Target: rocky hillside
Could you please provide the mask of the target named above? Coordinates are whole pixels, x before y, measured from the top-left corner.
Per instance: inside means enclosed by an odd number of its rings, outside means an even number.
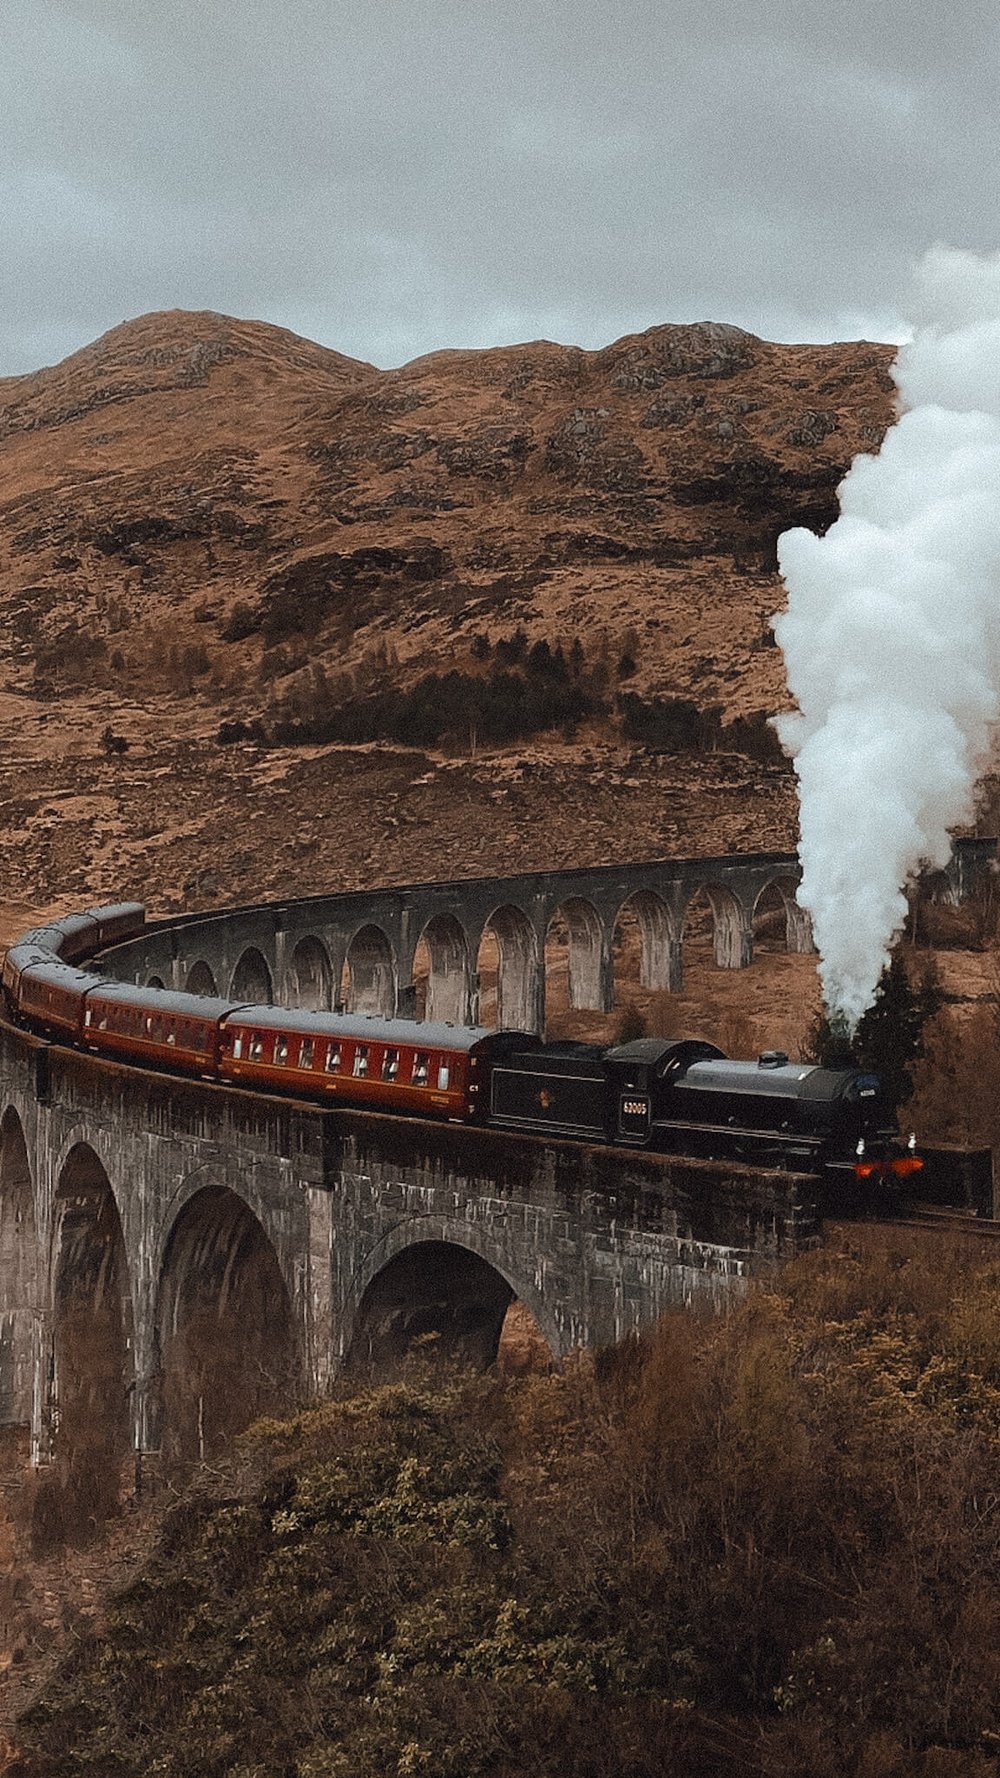
[[[773,706],[782,696],[781,664],[763,645],[780,590],[774,578],[776,535],[791,522],[822,526],[835,514],[835,488],[857,450],[877,446],[892,413],[887,346],[776,347],[725,325],[663,326],[591,353],[543,342],[482,352],[442,352],[384,373],[270,327],[210,314],[164,313],[125,324],[52,370],[0,383],[0,596],[10,625],[12,684],[35,693],[89,683],[157,689],[202,688],[222,699],[288,680],[306,661],[359,668],[385,648],[404,673],[464,659],[481,633],[495,639],[523,625],[530,639],[616,648],[628,632],[638,691],[689,693],[736,711]]]
[[[210,314],[165,313],[126,323],[55,368],[0,382],[0,739],[0,838],[8,865],[6,904],[47,905],[85,893],[146,888],[154,900],[243,899],[250,893],[325,888],[375,872],[398,879],[675,849],[792,842],[795,798],[759,748],[760,771],[716,770],[710,749],[742,747],[738,719],[761,725],[787,694],[768,619],[781,601],[774,540],[789,523],[826,524],[836,513],[835,488],[857,450],[876,447],[892,414],[891,348],[868,344],[780,347],[725,325],[662,326],[591,353],[543,342],[482,352],[442,352],[385,373],[271,327]],[[216,746],[219,723],[263,718],[286,739],[423,746],[413,759]],[[649,746],[703,761],[664,774]],[[105,758],[100,738],[108,727],[131,745],[127,756]],[[361,717],[333,733],[327,714],[357,705]],[[453,674],[447,701],[433,674]],[[532,705],[510,719],[510,696]]]

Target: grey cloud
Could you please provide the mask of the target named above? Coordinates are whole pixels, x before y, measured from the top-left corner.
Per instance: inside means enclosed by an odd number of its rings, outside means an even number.
[[[727,319],[779,338],[829,338],[856,331],[893,335],[909,263],[935,238],[990,249],[1000,236],[993,172],[995,21],[953,19],[924,4],[748,0],[738,11],[718,0],[550,1],[359,0],[202,0],[134,10],[121,0],[40,0],[7,30],[0,76],[0,375],[57,358],[127,316],[163,306],[210,307],[290,325],[348,353],[389,364],[445,345],[479,345],[547,335],[591,346],[660,320]]]

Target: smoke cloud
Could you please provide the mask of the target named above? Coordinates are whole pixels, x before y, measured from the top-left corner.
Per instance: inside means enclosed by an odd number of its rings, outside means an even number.
[[[949,828],[971,818],[975,784],[1000,707],[1000,253],[987,258],[938,246],[925,257],[916,274],[912,341],[900,349],[893,371],[901,413],[876,455],[858,456],[839,489],[840,515],[823,538],[798,527],[779,539],[779,563],[788,591],[788,608],[774,623],[798,711],[776,719],[779,737],[794,761],[799,786],[802,880],[798,899],[812,917],[826,1008],[853,1026],[867,1007],[906,913],[905,885],[924,863],[943,868],[950,855]]]

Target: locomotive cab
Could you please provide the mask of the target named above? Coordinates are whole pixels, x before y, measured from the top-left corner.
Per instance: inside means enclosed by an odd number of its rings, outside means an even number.
[[[669,1040],[648,1037],[606,1051],[604,1061],[610,1089],[611,1141],[630,1146],[650,1146],[653,1127],[667,1082],[693,1061],[722,1056],[722,1051],[702,1040]]]

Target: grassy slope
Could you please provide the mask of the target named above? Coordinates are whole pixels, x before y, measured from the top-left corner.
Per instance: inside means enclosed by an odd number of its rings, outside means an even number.
[[[1000,1743],[1000,1658],[996,1633],[1000,1538],[994,1485],[1000,1446],[1000,1331],[996,1273],[969,1247],[907,1246],[875,1229],[801,1262],[724,1321],[671,1318],[650,1346],[565,1378],[435,1380],[430,1373],[333,1402],[288,1424],[258,1427],[166,1517],[155,1556],[113,1605],[105,1639],[83,1639],[20,1725],[24,1777],[157,1773],[163,1778],[384,1778],[388,1774],[647,1778],[733,1771],[821,1778],[986,1778]]]

